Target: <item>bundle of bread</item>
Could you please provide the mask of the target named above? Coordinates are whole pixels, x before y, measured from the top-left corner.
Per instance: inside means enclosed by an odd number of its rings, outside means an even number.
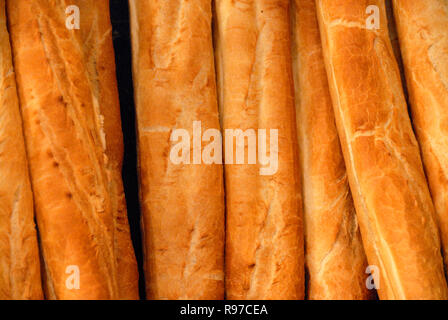
[[[225,169],[227,219],[226,238],[226,295],[228,299],[302,299],[304,295],[304,256],[302,222],[302,209],[293,92],[293,83],[290,48],[289,0],[262,0],[248,1],[216,0],[216,56],[220,114],[223,130],[241,130],[235,135],[225,135],[226,164]],[[250,160],[253,147],[250,143],[258,139],[258,161]],[[234,161],[227,155],[234,155],[247,159],[245,163]],[[274,164],[261,157],[264,150]],[[267,164],[274,170],[263,170]],[[269,142],[261,138],[264,134],[266,139],[269,132]],[[235,155],[242,150],[245,154]]]
[[[48,299],[138,299],[136,263],[130,237],[121,177],[121,165],[123,148],[109,13],[109,2],[105,0],[94,1],[82,0],[69,1],[61,0],[7,0],[7,8],[24,128],[43,261],[45,293]],[[73,21],[67,21],[67,12],[72,12]],[[80,25],[75,24],[81,14]]]
[[[304,206],[306,269],[308,273],[307,292],[308,299],[367,299],[370,295],[365,283],[367,263],[356,217],[337,131],[324,63],[322,48],[314,0],[294,0],[291,14],[292,18],[293,40],[292,47],[294,67],[296,111]]]
[[[219,124],[213,54],[211,20],[211,0],[172,0],[168,1],[130,0],[134,85],[137,121],[139,174],[142,217],[142,230],[144,238],[144,263],[147,299],[222,299],[224,294],[224,192],[220,145],[218,140],[219,151],[215,155],[219,161],[204,164],[202,141],[206,141],[205,130],[212,130],[219,133]],[[177,142],[184,146],[183,151],[172,148]]]
[[[376,287],[380,299],[448,299],[441,249],[448,269],[448,186],[448,130],[444,108],[448,106],[448,0],[407,1],[403,0],[174,0],[167,1],[129,0],[138,144],[138,167],[147,298],[152,299],[304,299],[370,299]],[[130,235],[121,174],[123,145],[108,0],[0,0],[0,173],[4,179],[0,187],[0,299],[50,299],[138,299],[138,274]],[[399,69],[401,49],[416,139],[408,112]],[[390,22],[392,1],[398,29]],[[40,237],[36,237],[34,210]]]
[[[0,299],[39,299],[43,298],[40,273],[38,247],[34,219],[33,200],[28,171],[23,134],[16,87],[15,76],[13,69],[9,36],[7,30],[5,12],[5,0],[0,0],[0,135],[0,175],[3,179],[0,188]]]
[[[396,19],[401,51],[404,63],[414,127],[421,150],[424,164],[437,215],[445,260],[445,268],[448,268],[448,127],[447,123],[448,93],[448,0],[404,1],[394,0],[393,5]]]
[[[440,241],[436,224],[434,209],[422,165],[418,145],[413,132],[401,84],[399,72],[388,34],[385,4],[383,0],[316,0],[327,72],[337,125],[347,170],[367,257],[372,269],[380,273],[376,275],[379,296],[383,299],[446,299],[448,294],[440,248]]]

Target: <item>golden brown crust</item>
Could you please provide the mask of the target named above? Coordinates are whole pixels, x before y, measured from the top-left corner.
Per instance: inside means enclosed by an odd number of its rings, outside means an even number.
[[[402,54],[404,62],[414,126],[422,153],[425,168],[438,219],[444,253],[446,269],[448,267],[448,128],[447,124],[448,92],[448,2],[439,0],[417,1],[398,1],[393,2]]]
[[[369,263],[378,267],[380,272],[379,296],[383,299],[446,299],[448,296],[434,211],[422,166],[418,146],[411,125],[400,81],[399,71],[393,53],[387,29],[387,20],[384,1],[350,0],[317,0],[318,15],[330,87],[337,125],[364,244]],[[380,30],[370,30],[366,29],[366,10],[369,5],[378,6],[380,16]]]
[[[367,263],[362,243],[341,149],[337,132],[325,68],[314,0],[295,0],[292,11],[293,31],[293,51],[297,128],[299,142],[304,208],[306,264],[308,274],[307,291],[307,298],[313,300],[369,299],[370,295],[365,283]]]
[[[140,191],[144,245],[146,287],[148,299],[222,299],[224,295],[224,194],[222,164],[209,165],[175,164],[170,160],[171,134],[174,129],[186,129],[192,137],[193,121],[202,121],[202,132],[210,128],[219,129],[211,30],[211,0],[172,0],[168,1],[130,0],[133,53],[133,71],[138,132]]]
[[[81,27],[81,45],[85,55],[85,64],[88,71],[91,88],[98,100],[100,113],[103,117],[103,125],[106,142],[106,153],[109,160],[106,165],[110,178],[110,189],[112,211],[115,215],[115,234],[117,238],[115,252],[119,277],[118,282],[122,297],[129,299],[138,299],[138,273],[134,254],[134,250],[131,240],[122,180],[123,142],[123,134],[121,128],[121,120],[117,81],[116,77],[115,58],[112,37],[112,29],[109,11],[109,0],[94,1],[88,0],[78,0],[76,3],[82,12]]]
[[[22,127],[22,121],[20,116],[16,85],[12,62],[10,43],[6,25],[5,8],[5,0],[0,0],[0,128],[0,174],[1,178],[0,193],[0,300],[12,299],[16,300],[27,299],[43,299],[43,294],[41,284],[37,239],[34,219],[33,200],[28,171]]]
[[[278,129],[278,171],[273,175],[260,176],[260,165],[248,164],[241,165],[227,164],[225,168],[227,217],[226,254],[226,294],[228,299],[304,299],[304,256],[302,222],[302,214],[293,93],[293,82],[290,49],[289,0],[260,0],[250,1],[216,0],[216,53],[221,119],[224,129],[268,129]]]
[[[84,0],[75,1],[53,0],[37,1],[16,0],[8,2],[8,12],[24,127],[40,237],[45,269],[45,284],[46,296],[51,299],[138,299],[136,265],[127,224],[120,172],[122,151],[120,128],[116,89],[106,89],[117,86],[113,74],[102,69],[113,64],[107,0],[101,0],[91,4]],[[66,7],[73,4],[81,8],[81,30],[70,30],[66,28]],[[70,266],[78,267],[80,274],[80,289],[70,289],[66,282],[70,275]],[[94,50],[89,45],[97,45]]]
[[[389,35],[395,58],[398,64],[399,69],[405,96],[407,98],[407,93],[405,79],[403,63],[400,51],[400,48],[396,24],[393,12],[392,4],[392,0],[385,0],[386,9]]]

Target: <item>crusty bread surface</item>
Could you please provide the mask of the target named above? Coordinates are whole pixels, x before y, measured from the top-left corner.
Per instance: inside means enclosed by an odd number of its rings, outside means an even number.
[[[371,295],[365,283],[367,262],[362,243],[337,131],[325,67],[314,0],[295,0],[291,14],[293,33],[293,51],[297,128],[302,179],[304,211],[305,248],[307,279],[307,298],[313,300],[341,300],[368,299]]]
[[[25,149],[22,126],[22,121],[20,116],[15,77],[13,68],[9,35],[7,30],[5,12],[5,0],[0,0],[0,135],[0,174],[1,178],[0,189],[0,300],[43,299],[43,293],[41,283],[38,247],[34,218],[33,201]]]
[[[372,270],[377,270],[378,292],[381,299],[447,299],[447,285],[444,275],[439,236],[435,219],[435,213],[422,165],[418,145],[413,132],[400,80],[400,75],[388,34],[385,1],[359,0],[317,0],[317,9],[331,94],[336,117],[336,121],[367,258]],[[379,29],[367,28],[369,16],[378,11]],[[368,6],[375,6],[374,10],[367,13]]]
[[[88,1],[42,0],[38,1],[12,0],[7,2],[7,8],[25,136],[42,254],[45,294],[48,299],[138,299],[138,276],[135,258],[131,242],[121,178],[121,165],[123,148],[109,14],[109,4],[108,0]],[[75,5],[79,8],[81,24],[79,29],[69,29],[65,21],[74,11],[65,12],[70,5]]]
[[[263,165],[258,158],[257,164],[250,164],[247,154],[249,147],[247,138],[244,149],[246,153],[244,164],[225,164],[226,195],[226,295],[228,299],[304,299],[304,254],[301,195],[294,105],[292,68],[290,43],[289,0],[262,0],[248,1],[216,0],[215,5],[215,56],[217,63],[217,71],[220,114],[223,129],[255,130],[266,129],[268,155],[278,151],[278,169],[267,175],[261,174],[260,169]],[[273,137],[272,130],[278,130],[278,149],[270,149],[270,142]],[[236,141],[232,146],[236,151]],[[226,157],[229,150],[225,147]]]
[[[219,132],[219,125],[213,53],[211,21],[211,0],[172,0],[168,1],[130,0],[134,87],[137,119],[139,173],[146,290],[148,299],[224,299],[224,199],[223,170],[221,162],[208,164],[193,158],[197,151],[201,152],[208,143],[203,140],[202,147],[193,141],[193,122],[200,122],[200,131],[214,129]],[[178,143],[170,140],[176,129],[188,133],[188,162],[178,163],[172,160],[172,148]]]
[[[402,55],[404,63],[414,127],[421,150],[425,169],[437,215],[445,260],[445,269],[448,269],[448,124],[448,4],[447,0],[409,1],[395,1],[393,3]]]

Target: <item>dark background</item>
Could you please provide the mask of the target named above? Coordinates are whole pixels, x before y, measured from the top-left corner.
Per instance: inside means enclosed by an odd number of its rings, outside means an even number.
[[[111,19],[113,28],[113,39],[115,51],[116,69],[120,101],[122,125],[124,140],[123,180],[132,239],[137,259],[140,277],[139,286],[141,299],[145,298],[143,266],[142,246],[140,224],[140,210],[138,192],[137,162],[136,141],[135,112],[133,94],[132,71],[131,50],[129,20],[129,16],[128,1],[124,0],[110,0]]]

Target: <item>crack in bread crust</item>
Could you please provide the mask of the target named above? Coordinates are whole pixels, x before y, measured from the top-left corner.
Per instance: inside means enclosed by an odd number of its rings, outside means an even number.
[[[411,125],[400,80],[399,70],[395,60],[387,29],[385,1],[317,0],[318,14],[324,48],[325,61],[336,118],[351,188],[354,198],[366,252],[369,264],[379,266],[382,285],[378,291],[381,299],[446,299],[447,288],[443,273],[433,206],[423,170],[418,147]],[[375,32],[359,28],[330,27],[333,19],[348,19],[363,23],[365,6],[374,4],[380,9],[380,29]]]
[[[8,10],[22,111],[38,223],[45,269],[47,299],[138,299],[136,264],[131,242],[121,178],[122,147],[119,111],[110,23],[108,1],[94,1],[78,0],[74,2],[83,14],[80,31],[68,30],[65,26],[65,9],[68,2],[61,0],[32,1],[8,1]],[[78,266],[80,273],[80,290],[71,290],[66,287],[66,268],[70,265]]]

